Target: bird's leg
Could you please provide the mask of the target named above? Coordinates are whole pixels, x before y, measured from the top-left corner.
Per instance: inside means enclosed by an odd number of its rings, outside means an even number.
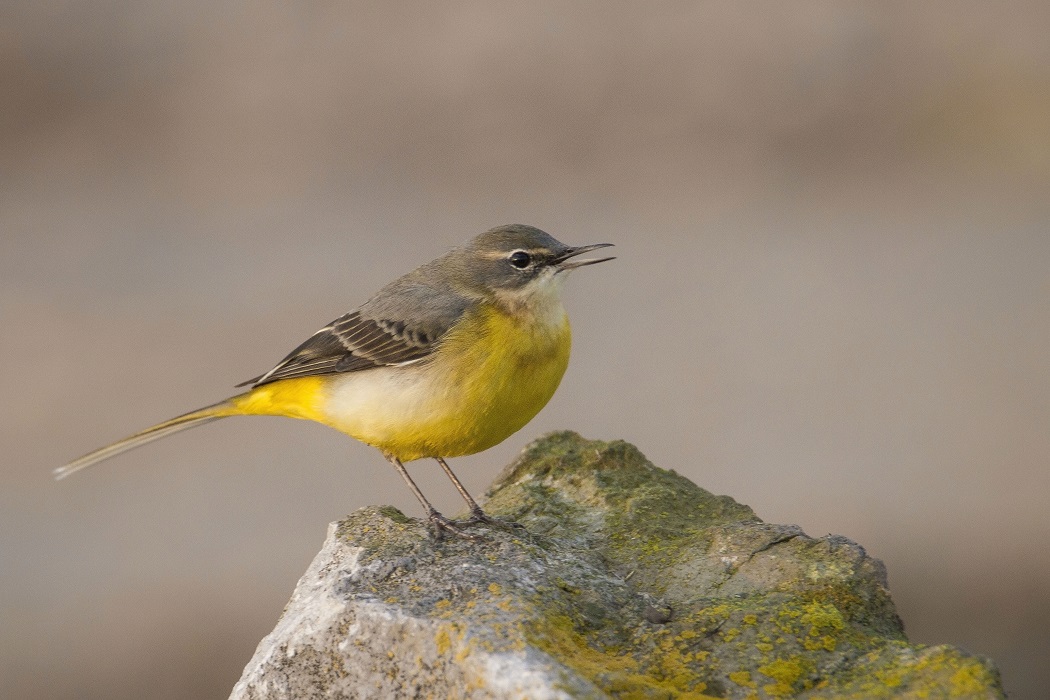
[[[394,467],[405,481],[426,512],[429,523],[433,528],[437,539],[441,539],[443,532],[449,532],[464,539],[475,540],[476,537],[463,532],[457,527],[455,523],[438,512],[426,498],[408,473],[401,461],[392,455],[383,454]]]
[[[479,505],[469,493],[455,475],[444,459],[440,457],[435,457],[436,460],[450,479],[461,496],[467,503],[471,511],[472,515],[485,515]]]
[[[480,506],[464,487],[443,458],[435,456],[436,460],[450,479],[461,496],[466,502],[471,512],[471,516],[464,524],[484,523],[497,526],[526,529],[518,523],[503,520],[487,515]]]

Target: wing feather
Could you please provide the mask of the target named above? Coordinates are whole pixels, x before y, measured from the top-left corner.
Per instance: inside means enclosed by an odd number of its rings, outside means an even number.
[[[467,305],[466,299],[399,279],[386,290],[360,309],[341,316],[314,334],[290,353],[270,371],[237,386],[251,385],[255,386],[290,378],[351,372],[382,366],[399,366],[421,361],[431,354],[445,333],[463,313]],[[401,300],[400,308],[391,308],[392,293]]]

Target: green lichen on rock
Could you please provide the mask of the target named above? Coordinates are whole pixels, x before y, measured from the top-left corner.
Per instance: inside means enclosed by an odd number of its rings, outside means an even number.
[[[797,527],[763,523],[748,507],[705,491],[674,472],[657,468],[628,443],[589,441],[564,431],[533,442],[499,477],[488,492],[487,512],[525,525],[529,532],[478,527],[479,541],[433,540],[422,523],[389,508],[365,508],[337,524],[313,567],[326,603],[308,602],[331,613],[331,635],[316,637],[317,622],[299,625],[314,635],[305,641],[290,632],[271,640],[273,673],[286,680],[305,673],[328,675],[311,686],[338,698],[338,683],[378,689],[376,696],[698,698],[1003,697],[997,673],[990,661],[945,646],[923,647],[908,644],[887,589],[885,569],[858,545],[842,537],[810,538]],[[314,697],[246,692],[265,686],[241,679],[242,697]],[[294,596],[281,624],[298,614]],[[297,659],[310,659],[309,669],[297,667]]]

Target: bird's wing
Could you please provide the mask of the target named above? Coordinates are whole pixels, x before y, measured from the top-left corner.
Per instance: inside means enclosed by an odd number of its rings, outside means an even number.
[[[267,373],[239,385],[259,385],[290,378],[351,372],[382,366],[398,366],[420,361],[431,353],[440,339],[462,314],[467,305],[467,300],[452,294],[440,292],[428,287],[394,283],[389,288],[356,311],[345,314],[315,333]]]

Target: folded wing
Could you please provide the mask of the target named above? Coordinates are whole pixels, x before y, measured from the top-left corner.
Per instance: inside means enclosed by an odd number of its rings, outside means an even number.
[[[237,386],[258,385],[291,378],[358,371],[375,367],[405,365],[421,361],[432,352],[441,338],[462,314],[467,306],[466,299],[429,288],[417,286],[405,286],[392,290],[397,296],[384,295],[341,317],[321,329],[290,353],[270,371]]]

